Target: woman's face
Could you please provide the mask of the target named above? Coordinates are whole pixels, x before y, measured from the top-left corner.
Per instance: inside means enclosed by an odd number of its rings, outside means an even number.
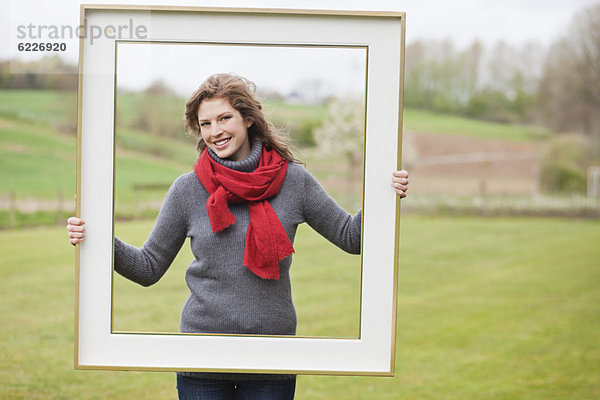
[[[252,121],[245,120],[242,116],[226,99],[219,97],[216,97],[203,100],[200,104],[198,111],[198,119],[202,138],[208,147],[215,152],[218,157],[235,161],[240,161],[249,155],[251,150],[248,135],[248,128],[252,125]]]

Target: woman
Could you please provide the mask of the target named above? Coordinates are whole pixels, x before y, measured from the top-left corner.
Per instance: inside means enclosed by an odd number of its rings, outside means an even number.
[[[330,197],[307,170],[300,165],[292,154],[285,140],[276,134],[264,116],[261,105],[254,96],[254,83],[236,75],[218,74],[208,78],[186,103],[185,129],[196,136],[200,155],[193,171],[177,178],[169,190],[150,236],[139,250],[115,238],[115,270],[124,277],[143,285],[150,285],[158,281],[169,267],[187,237],[191,238],[191,248],[195,258],[186,270],[186,281],[191,293],[182,307],[180,331],[188,333],[213,333],[294,335],[296,331],[296,315],[291,294],[290,271],[295,233],[298,225],[304,222],[345,251],[356,254],[360,251],[361,229],[361,211],[351,217]],[[293,399],[295,387],[295,375],[199,373],[182,372],[177,374],[177,385],[180,398],[241,399]],[[85,235],[84,221],[73,217],[68,220],[69,239],[72,244],[81,243]],[[392,178],[392,185],[398,195],[405,198],[408,181],[407,171],[395,171]]]

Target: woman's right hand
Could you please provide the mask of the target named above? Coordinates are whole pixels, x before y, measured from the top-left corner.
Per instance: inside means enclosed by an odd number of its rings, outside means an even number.
[[[79,218],[75,217],[70,217],[67,221],[67,229],[70,243],[74,246],[77,244],[82,242],[85,237],[85,221]]]

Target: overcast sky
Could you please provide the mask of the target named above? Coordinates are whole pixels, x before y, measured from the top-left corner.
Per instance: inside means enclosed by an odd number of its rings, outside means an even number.
[[[192,5],[199,6],[218,6],[296,8],[384,10],[403,11],[407,12],[407,41],[419,38],[451,38],[459,45],[465,45],[477,38],[486,43],[492,43],[502,39],[512,43],[534,40],[546,45],[563,33],[569,21],[575,13],[585,7],[600,2],[596,0],[434,0],[224,0],[179,0],[166,2],[162,0],[124,0],[120,1],[94,0],[85,0],[84,4],[100,3]],[[6,58],[8,42],[5,38],[16,33],[9,30],[9,26],[17,21],[40,24],[77,24],[79,20],[79,10],[80,0],[1,0],[0,5],[0,22],[3,38],[0,42],[0,57]]]
[[[600,0],[407,0],[222,0],[181,0],[166,2],[162,0],[123,0],[119,1],[87,0],[83,4],[162,4],[177,5],[279,8],[372,10],[403,11],[407,13],[407,44],[417,39],[450,39],[461,49],[477,39],[489,47],[501,40],[516,45],[531,41],[547,46],[566,33],[566,29],[573,16],[587,6],[597,4]],[[79,24],[80,0],[1,0],[0,5],[0,60],[25,54],[16,50],[16,44],[24,39],[17,39],[17,26],[22,25],[69,25],[75,27]],[[60,53],[71,62],[77,63],[78,39],[65,40],[68,50]],[[36,52],[28,55],[36,57]]]

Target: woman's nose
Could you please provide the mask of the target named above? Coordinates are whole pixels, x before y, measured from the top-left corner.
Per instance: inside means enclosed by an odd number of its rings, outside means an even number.
[[[217,136],[221,134],[223,130],[218,122],[215,122],[211,124],[211,135],[213,136]]]

